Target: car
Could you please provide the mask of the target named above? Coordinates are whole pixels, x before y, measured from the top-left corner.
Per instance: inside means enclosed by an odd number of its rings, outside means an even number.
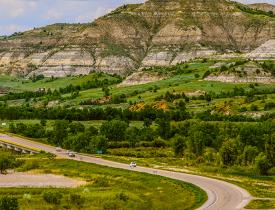
[[[75,153],[73,152],[69,152],[68,155],[70,157],[75,157]]]
[[[137,167],[137,166],[136,162],[131,162],[130,165],[131,168]]]
[[[56,150],[56,152],[62,152],[62,149],[59,147],[57,147]]]

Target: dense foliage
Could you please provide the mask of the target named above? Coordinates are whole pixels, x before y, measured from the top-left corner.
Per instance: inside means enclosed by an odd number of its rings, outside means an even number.
[[[37,133],[41,134],[40,138],[47,138],[49,143],[79,152],[95,153],[99,152],[104,154],[109,148],[152,147],[159,148],[174,147],[175,156],[182,157],[187,157],[191,160],[207,163],[211,165],[231,166],[236,165],[251,166],[255,166],[255,170],[261,174],[266,175],[269,169],[275,166],[275,122],[269,121],[254,123],[208,122],[194,120],[189,120],[175,123],[163,118],[156,118],[154,127],[146,122],[142,128],[130,127],[128,122],[116,119],[104,122],[99,129],[92,126],[87,128],[79,122],[60,121],[56,121],[52,130],[47,130],[42,125],[36,124],[27,126],[21,123],[10,125],[10,130],[15,133],[26,135],[30,137],[38,137]],[[35,129],[40,132],[35,133]]]

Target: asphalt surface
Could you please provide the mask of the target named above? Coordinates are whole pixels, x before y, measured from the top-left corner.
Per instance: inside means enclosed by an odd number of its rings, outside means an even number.
[[[248,192],[241,188],[235,185],[223,181],[205,177],[194,175],[177,172],[174,172],[143,167],[138,166],[135,168],[130,168],[128,164],[125,164],[106,160],[86,155],[78,154],[72,158],[67,155],[65,150],[57,151],[55,147],[28,140],[21,138],[4,134],[0,134],[0,140],[2,139],[19,144],[23,146],[28,147],[39,149],[57,155],[57,156],[78,161],[86,162],[116,168],[123,169],[157,175],[174,179],[194,184],[202,189],[208,194],[208,199],[198,210],[237,210],[242,209],[249,203],[252,198]]]

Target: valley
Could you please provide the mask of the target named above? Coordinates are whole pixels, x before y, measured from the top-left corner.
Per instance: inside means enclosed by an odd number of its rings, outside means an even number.
[[[0,140],[33,148],[39,154],[21,154],[6,147],[0,148],[0,178],[35,175],[38,181],[32,180],[35,184],[25,187],[18,177],[19,185],[2,188],[0,179],[0,210],[7,210],[6,203],[15,203],[16,209],[92,209],[98,210],[129,209],[221,209],[225,210],[240,209],[275,209],[275,21],[274,6],[269,4],[244,5],[233,1],[217,0],[149,0],[144,3],[123,5],[90,23],[58,23],[0,37]],[[48,186],[38,183],[45,176],[53,176],[53,181],[62,177],[70,183],[69,187],[65,185]],[[129,168],[131,162],[137,163],[137,167]],[[79,181],[82,185],[72,184]]]

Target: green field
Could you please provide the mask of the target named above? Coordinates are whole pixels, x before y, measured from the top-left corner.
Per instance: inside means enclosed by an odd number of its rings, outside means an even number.
[[[72,189],[54,189],[32,188],[10,188],[0,189],[0,197],[8,194],[15,197],[19,200],[20,209],[28,210],[43,209],[88,209],[103,209],[153,209],[157,210],[164,209],[194,209],[202,204],[206,199],[206,194],[201,190],[193,185],[173,180],[151,175],[123,170],[114,169],[97,165],[61,159],[50,159],[45,155],[40,155],[34,156],[16,156],[25,162],[16,170],[21,171],[29,171],[33,173],[51,173],[81,179],[86,181],[88,185]],[[50,204],[44,201],[42,194],[50,190],[56,192],[60,192],[62,195],[61,203],[57,205]],[[80,195],[83,200],[83,206],[77,206],[70,202],[69,197],[73,194]]]
[[[80,85],[84,83],[93,79],[97,78],[101,80],[106,79],[110,80],[115,79],[111,76],[106,74],[92,73],[91,74],[82,76],[71,76],[60,78],[47,78],[34,82],[32,80],[28,79],[9,76],[3,75],[0,76],[0,83],[2,88],[9,88],[13,91],[35,91],[39,88],[54,89],[63,88],[71,84],[76,85]]]
[[[134,149],[115,149],[109,150],[109,155],[104,155],[103,158],[110,160],[126,163],[133,161],[137,162],[137,164],[148,167],[175,171],[180,172],[195,174],[212,177],[218,179],[233,183],[245,189],[254,197],[259,198],[263,198],[263,200],[252,201],[247,207],[253,209],[271,209],[275,208],[274,202],[275,196],[275,174],[268,176],[261,176],[255,173],[251,167],[241,167],[237,166],[228,168],[223,168],[216,166],[212,166],[205,164],[192,163],[191,161],[184,158],[177,158],[173,155],[173,151],[171,149],[167,149],[141,148],[136,148]]]

